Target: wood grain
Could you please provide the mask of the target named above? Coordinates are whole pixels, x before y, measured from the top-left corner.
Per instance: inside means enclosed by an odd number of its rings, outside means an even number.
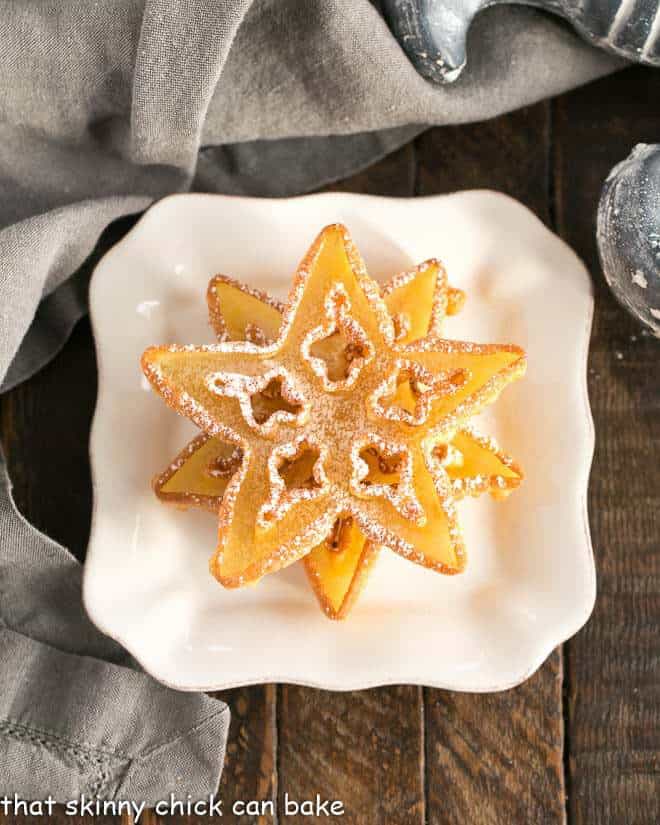
[[[276,821],[274,816],[240,816],[231,814],[231,807],[236,800],[271,801],[277,810],[276,741],[276,685],[265,685],[238,689],[216,695],[230,705],[232,716],[224,770],[220,786],[220,795],[224,802],[225,812],[222,822],[239,823],[257,823],[263,825]]]
[[[468,822],[490,825],[505,823],[561,823],[565,821],[563,768],[562,663],[560,652],[555,652],[531,681],[511,691],[490,695],[455,694],[434,690],[425,690],[427,810],[427,822],[431,825]],[[466,188],[493,188],[519,199],[547,223],[551,223],[548,196],[552,186],[550,159],[551,124],[549,104],[542,103],[483,124],[432,130],[417,140],[418,175],[416,193],[426,195]]]
[[[417,162],[414,141],[397,150],[363,171],[327,187],[323,191],[337,191],[397,197],[410,197],[414,192],[417,170]]]
[[[423,726],[421,689],[411,686],[400,686],[348,693],[334,693],[283,685],[279,710],[279,754],[280,822],[289,825],[300,825],[314,820],[301,816],[286,816],[284,808],[284,792],[293,800],[314,799],[316,793],[329,800],[341,800],[346,808],[344,816],[330,819],[334,822],[346,821],[354,825],[394,822],[398,825],[422,825],[424,821],[423,764]]]
[[[2,439],[17,506],[37,527],[70,549],[78,559],[83,559],[89,536],[92,498],[88,448],[88,437],[96,396],[96,364],[89,322],[86,318],[75,328],[63,352],[31,379],[3,396],[1,409]]]
[[[550,223],[549,194],[551,183],[549,162],[551,122],[549,103],[541,103],[492,120],[481,123],[432,129],[420,136],[415,142],[417,162],[416,185],[415,190],[418,195],[442,194],[460,190],[485,188],[497,190],[520,200],[540,217],[545,223]]]
[[[476,695],[426,690],[426,746],[428,823],[450,823],[473,822],[482,825],[500,825],[504,823],[561,823],[565,821],[564,812],[562,743],[562,664],[560,651],[556,650],[538,672],[520,687],[503,693]]]
[[[615,302],[601,275],[595,241],[595,216],[600,188],[611,167],[627,155],[635,143],[660,141],[660,112],[654,101],[660,100],[660,74],[651,70],[633,69],[566,96],[555,103],[556,165],[557,170],[556,211],[560,233],[586,261],[592,273],[597,299],[590,354],[589,391],[597,436],[590,488],[590,520],[598,573],[598,597],[594,614],[584,629],[567,645],[568,741],[570,756],[569,811],[575,825],[644,825],[660,821],[660,533],[660,342],[643,333],[637,323]]]

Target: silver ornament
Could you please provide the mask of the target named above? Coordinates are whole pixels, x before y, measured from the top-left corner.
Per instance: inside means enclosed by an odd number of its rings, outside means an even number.
[[[613,292],[621,303],[656,335],[660,338],[660,144],[651,145],[639,144],[627,158],[612,169],[603,187],[598,210],[597,241],[604,275]]]
[[[466,64],[466,41],[469,28],[476,14],[487,7],[512,2],[537,7],[561,16],[570,21],[580,35],[594,45],[633,61],[660,67],[660,5],[658,0],[381,0],[381,6],[391,29],[420,73],[434,82],[449,83],[457,78]]]

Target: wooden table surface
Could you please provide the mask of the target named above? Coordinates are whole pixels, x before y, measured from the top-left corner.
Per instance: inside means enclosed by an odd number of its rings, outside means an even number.
[[[639,142],[660,142],[660,72],[636,67],[573,92],[483,124],[432,129],[393,155],[334,189],[410,197],[478,187],[500,190],[520,199],[577,251],[592,273],[597,302],[589,362],[589,389],[597,437],[589,500],[599,591],[595,611],[585,628],[553,654],[535,675],[518,688],[495,695],[470,695],[404,685],[344,694],[284,685],[268,685],[232,690],[219,694],[231,706],[232,721],[221,793],[225,799],[275,799],[278,816],[222,817],[225,823],[295,823],[312,820],[284,815],[281,803],[285,792],[300,800],[320,795],[345,802],[346,815],[337,821],[360,825],[532,825],[570,822],[582,825],[650,825],[660,820],[660,602],[660,346],[615,303],[601,276],[595,244],[595,211],[601,185],[609,170]],[[20,508],[35,524],[83,558],[90,526],[91,490],[86,440],[96,395],[95,361],[89,323],[82,321],[62,353],[46,369],[2,399],[1,430]],[[105,247],[131,224],[123,220],[106,232]],[[204,818],[169,817],[170,822],[203,822]],[[79,822],[60,814],[57,822]]]

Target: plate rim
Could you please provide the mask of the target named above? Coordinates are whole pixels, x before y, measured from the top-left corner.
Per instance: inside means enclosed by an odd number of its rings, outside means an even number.
[[[414,197],[377,195],[348,192],[320,192],[285,198],[265,198],[207,193],[177,193],[165,196],[149,206],[126,234],[104,254],[93,270],[89,286],[89,312],[97,364],[98,389],[88,443],[92,489],[92,515],[82,581],[82,600],[85,611],[95,626],[129,653],[148,675],[167,687],[184,692],[208,692],[273,683],[288,684],[338,692],[345,692],[398,684],[407,684],[468,693],[491,693],[509,690],[521,684],[535,674],[555,649],[574,636],[588,621],[594,608],[597,594],[597,574],[589,521],[588,490],[595,449],[595,426],[588,393],[588,360],[595,305],[593,280],[585,264],[568,243],[549,227],[526,205],[508,194],[487,188],[476,188]],[[558,635],[557,639],[539,646],[529,665],[513,677],[497,682],[469,687],[454,684],[449,680],[436,680],[413,677],[404,682],[399,677],[349,680],[345,678],[338,680],[293,678],[273,672],[248,679],[227,679],[191,684],[166,677],[151,665],[135,644],[113,629],[97,612],[90,591],[92,547],[98,520],[97,474],[93,446],[102,394],[103,353],[98,341],[94,296],[99,279],[97,275],[140,234],[159,212],[181,202],[219,201],[282,204],[307,200],[358,200],[418,204],[422,202],[445,200],[466,195],[485,195],[489,198],[503,200],[521,210],[566,250],[576,261],[584,276],[589,302],[582,331],[580,353],[576,360],[580,373],[580,391],[582,419],[586,424],[582,469],[580,507],[587,557],[588,579],[585,585],[583,608],[566,631]]]

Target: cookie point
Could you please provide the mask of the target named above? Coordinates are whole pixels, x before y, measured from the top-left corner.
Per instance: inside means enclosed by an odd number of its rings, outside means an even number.
[[[147,378],[151,379],[152,378],[155,367],[160,351],[160,347],[156,346],[150,346],[142,353],[140,361],[141,368]]]
[[[334,238],[338,240],[345,245],[347,244],[352,245],[352,238],[348,229],[344,224],[337,222],[325,226],[318,235],[318,241],[328,240]]]

